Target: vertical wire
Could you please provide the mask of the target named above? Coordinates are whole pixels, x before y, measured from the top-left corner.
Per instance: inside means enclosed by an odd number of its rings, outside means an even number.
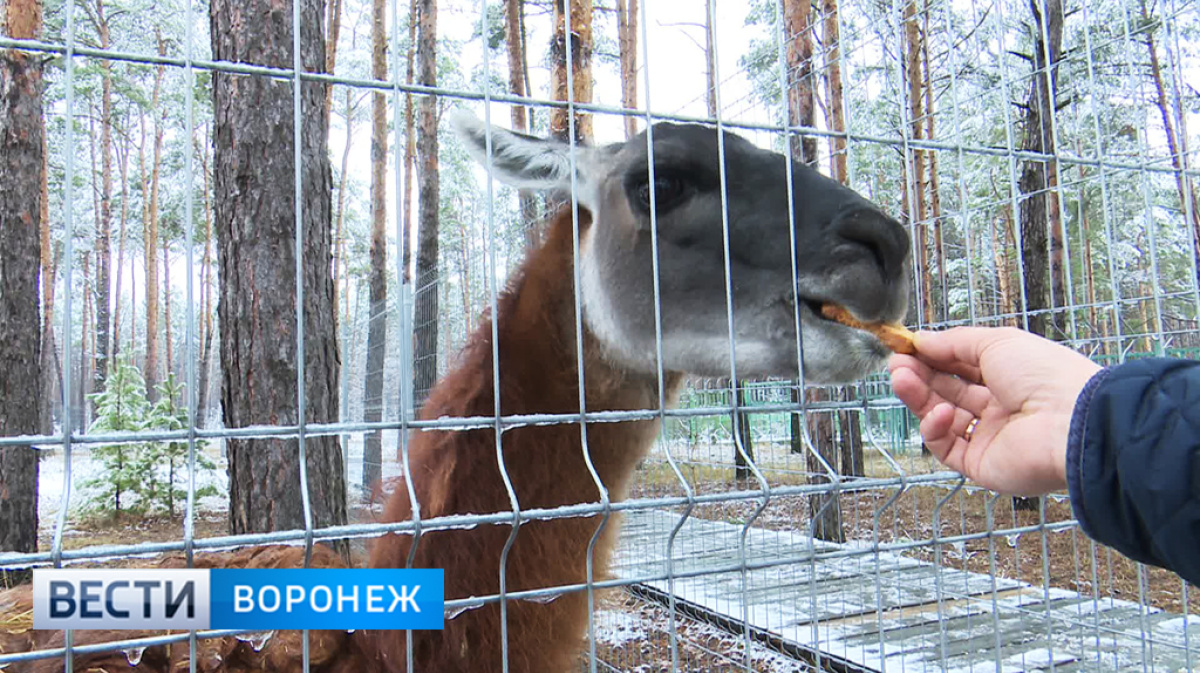
[[[185,155],[186,192],[185,201],[186,298],[188,309],[185,314],[186,364],[185,379],[188,443],[188,480],[186,510],[184,521],[184,539],[187,567],[194,567],[194,522],[195,510],[197,451],[196,431],[197,415],[194,295],[194,188],[195,184],[193,151],[194,125],[194,107],[193,32],[194,15],[193,0],[187,0],[185,28],[185,115],[188,145]],[[197,639],[195,630],[190,630],[188,640],[188,673],[195,673]]]
[[[1188,235],[1192,248],[1188,255],[1191,266],[1191,286],[1196,306],[1196,314],[1200,316],[1200,264],[1196,253],[1200,250],[1200,234],[1195,228],[1197,206],[1188,173],[1190,166],[1189,154],[1183,151],[1182,141],[1186,140],[1181,123],[1177,136],[1180,140],[1177,149],[1179,156],[1179,164],[1183,171],[1181,178],[1184,188],[1182,208]],[[1172,93],[1175,99],[1175,109],[1179,110],[1181,98],[1179,83],[1182,79],[1181,67],[1182,53],[1179,43],[1179,31],[1173,29],[1180,13],[1176,6],[1175,0],[1167,0],[1170,4],[1170,14],[1176,19],[1162,22],[1165,30],[1170,32],[1170,38],[1163,41],[1169,44],[1171,40],[1176,45],[1173,54],[1168,47],[1167,54],[1171,69],[1171,83]],[[1182,642],[1185,660],[1185,670],[1192,670],[1190,639],[1190,602],[1188,582],[1181,578],[1182,630]]]
[[[907,71],[907,65],[896,68],[897,90],[901,102],[900,107],[901,145],[903,157],[905,187],[908,192],[908,223],[910,238],[913,242],[914,263],[912,265],[915,316],[917,327],[924,326],[924,312],[925,296],[928,290],[924,285],[923,269],[920,268],[918,247],[923,250],[927,247],[923,237],[918,239],[918,226],[926,226],[916,208],[918,188],[923,189],[920,184],[919,177],[915,176],[914,152],[925,152],[924,148],[913,148],[912,124],[920,120],[910,118],[909,89],[907,85],[910,78],[920,75]],[[898,59],[903,63],[906,44],[904,13],[897,0],[891,0],[891,17],[898,18],[896,25]]]
[[[955,152],[957,171],[958,208],[960,212],[960,226],[964,236],[967,266],[967,303],[969,324],[976,325],[978,320],[975,297],[975,280],[974,257],[971,240],[971,219],[972,209],[969,204],[969,199],[966,183],[966,161],[962,143],[962,127],[959,110],[960,102],[960,94],[957,75],[958,63],[956,49],[948,49],[950,85],[952,102],[950,114],[955,141]],[[954,9],[948,9],[943,15],[947,35],[955,36]],[[946,299],[946,318],[950,317],[948,296]]]
[[[1005,147],[1009,170],[1009,189],[1010,205],[1014,220],[1013,233],[1021,304],[1018,312],[1024,329],[1029,330],[1029,314],[1023,246],[1023,235],[1019,221],[1020,203],[1019,183],[1017,170],[1016,143],[1013,133],[1014,123],[1009,105],[1005,102],[1001,106],[1004,111]],[[1006,22],[1002,3],[996,3],[997,21],[1000,28],[998,32],[998,60],[1002,91],[1005,98],[1009,96],[1010,88],[1007,62],[1004,55],[1008,53],[1005,38],[1006,34],[1004,29]],[[977,11],[972,3],[972,13]]]
[[[522,526],[522,514],[517,496],[508,471],[503,452],[503,426],[501,421],[502,403],[501,399],[497,285],[494,278],[490,285],[490,295],[492,344],[493,378],[495,456],[500,474],[512,511],[511,530],[502,550],[498,567],[498,589],[500,616],[501,672],[509,672],[508,613],[507,582],[506,573],[509,555]],[[485,165],[488,176],[488,232],[494,225],[494,214],[492,209],[493,143],[490,113],[490,92],[489,79],[485,77],[485,97],[484,112],[485,134]],[[482,11],[481,26],[486,26],[487,0],[480,0]],[[492,263],[490,273],[495,274],[495,246],[492,245],[489,253]],[[488,61],[486,38],[483,44],[485,65]],[[569,99],[568,108],[573,114],[573,105]],[[574,190],[570,197],[574,203]],[[569,20],[566,26],[569,35]],[[569,73],[570,63],[568,59],[567,65]]]
[[[598,474],[591,458],[587,432],[586,383],[585,379],[582,304],[581,300],[580,243],[576,127],[572,40],[573,32],[570,0],[564,0],[564,50],[566,85],[568,93],[568,158],[570,170],[570,201],[572,224],[574,308],[578,391],[579,398],[581,451],[588,472],[598,490],[602,512],[601,521],[589,541],[586,562],[586,585],[588,621],[589,672],[596,673],[595,626],[595,591],[594,587],[595,561],[595,547],[612,515],[609,493]],[[592,228],[599,226],[597,213],[592,213]],[[653,161],[653,146],[648,148],[651,164]]]
[[[987,535],[987,542],[988,548],[989,576],[991,583],[991,604],[992,630],[994,637],[994,656],[996,673],[1003,671],[1003,646],[999,604],[997,575],[998,569],[995,541],[995,535]],[[990,532],[995,530],[995,503],[1003,496],[997,494],[986,499],[985,506],[986,529]]]
[[[785,93],[782,98],[783,116],[785,179],[785,191],[787,195],[789,241],[794,303],[793,317],[796,336],[797,386],[798,409],[791,413],[801,413],[802,422],[798,423],[801,433],[801,443],[831,479],[831,484],[837,484],[837,476],[817,449],[810,435],[807,422],[808,410],[805,394],[806,384],[803,353],[803,325],[800,311],[798,271],[796,248],[796,210],[795,195],[792,188],[795,166],[790,147],[792,133],[796,131],[791,127],[789,105],[786,94],[789,86],[789,69],[786,56],[786,45],[789,39],[784,28],[786,7],[782,0],[778,5],[777,38],[780,68],[780,90]],[[809,589],[810,606],[813,614],[817,612],[815,542],[815,531],[810,528],[810,548],[814,552],[809,561],[810,578]],[[819,623],[812,619],[811,636],[814,643],[819,642]],[[812,518],[816,520],[832,502],[831,498]],[[820,668],[822,656],[817,647],[816,664]],[[735,426],[734,431],[735,444],[738,436]],[[790,39],[801,39],[797,36]]]
[[[1151,264],[1151,288],[1155,306],[1157,322],[1157,330],[1154,336],[1156,352],[1162,348],[1163,340],[1161,319],[1162,315],[1161,300],[1158,284],[1157,252],[1153,206],[1149,192],[1152,184],[1147,168],[1150,160],[1150,154],[1144,117],[1139,115],[1136,120],[1137,134],[1137,157],[1140,161],[1141,168],[1139,172],[1143,189],[1146,226],[1150,244]],[[1135,565],[1136,577],[1138,585],[1138,616],[1141,635],[1140,642],[1143,662],[1150,661],[1152,645],[1148,640],[1147,606],[1145,595],[1145,566],[1140,562]],[[1122,5],[1121,11],[1122,21],[1122,36],[1126,44],[1125,54],[1128,72],[1137,73],[1131,55],[1134,51],[1134,41],[1128,9]],[[1139,82],[1136,87],[1129,87],[1128,93],[1132,99],[1139,101],[1144,100],[1143,84]],[[1147,326],[1143,326],[1143,334],[1149,339],[1150,333]],[[1139,304],[1144,301],[1145,297],[1138,297]]]
[[[767,507],[771,496],[769,484],[742,444],[739,429],[743,421],[737,395],[736,335],[733,304],[733,289],[730,257],[728,176],[726,162],[724,130],[720,90],[718,42],[716,38],[715,21],[710,21],[708,28],[711,33],[713,78],[715,85],[712,93],[715,103],[719,183],[721,198],[722,237],[726,307],[729,338],[730,376],[734,388],[732,400],[731,428],[736,449],[758,482],[762,499],[755,510],[744,523],[739,540],[739,549],[743,635],[745,654],[743,661],[746,670],[750,670],[750,655],[752,644],[750,633],[748,595],[748,571],[746,567],[746,548],[748,535],[753,523]],[[716,17],[716,0],[706,0],[710,16]],[[790,191],[790,183],[786,187]]]
[[[1179,161],[1182,172],[1181,178],[1185,187],[1181,204],[1190,242],[1193,247],[1189,256],[1192,273],[1191,284],[1197,316],[1200,316],[1200,261],[1196,254],[1200,249],[1200,231],[1196,230],[1195,225],[1198,207],[1189,174],[1191,169],[1189,153],[1184,151],[1182,144],[1186,139],[1182,123],[1177,130]],[[1174,29],[1182,10],[1177,10],[1175,0],[1166,0],[1171,6],[1170,16],[1175,18],[1169,21],[1163,20],[1164,31],[1169,31],[1170,37],[1164,40],[1164,45],[1174,42],[1175,46],[1173,53],[1169,47],[1166,49],[1171,73],[1171,88],[1175,101],[1174,110],[1180,110],[1182,95],[1179,89],[1179,84],[1183,79],[1181,61],[1183,57],[1179,42],[1179,31]],[[1184,633],[1186,642],[1187,632],[1186,627]]]
[[[295,235],[296,324],[297,408],[297,435],[300,488],[305,532],[305,550],[303,567],[310,568],[313,550],[313,523],[308,480],[306,434],[307,401],[306,397],[305,302],[303,202],[303,146],[302,81],[303,63],[301,47],[301,0],[291,0],[292,5],[293,91],[293,136]],[[308,673],[310,669],[310,643],[309,632],[306,628],[302,633],[302,656],[303,672]]]
[[[1066,308],[1070,325],[1070,338],[1074,341],[1078,341],[1078,331],[1073,286],[1068,229],[1062,189],[1063,175],[1060,157],[1063,150],[1061,145],[1057,119],[1058,101],[1054,73],[1066,59],[1061,53],[1058,62],[1052,62],[1049,41],[1049,25],[1047,0],[1041,0],[1041,35],[1045,68],[1041,75],[1044,80],[1048,96],[1048,108],[1046,112],[1050,121],[1050,143],[1054,149],[1051,154],[1057,180],[1052,190],[1048,183],[1043,185],[1048,194],[1057,192],[1058,216],[1063,245],[1063,263],[1062,267],[1065,297],[1060,298]],[[1051,316],[1056,315],[1054,303],[1053,281],[1050,285],[1051,295],[1050,310]],[[1053,254],[1053,232],[1048,232],[1047,241],[1048,253]]]
[[[311,564],[313,538],[311,505],[307,474],[306,431],[306,364],[304,319],[305,315],[303,202],[303,144],[302,83],[301,74],[303,70],[301,47],[301,0],[291,0],[293,25],[293,124],[294,200],[296,304],[297,388],[297,428],[299,473],[305,533],[304,568]],[[304,641],[307,661],[307,635]]]
[[[412,169],[404,162],[398,141],[401,124],[401,111],[399,80],[400,75],[399,10],[400,0],[391,0],[392,15],[390,84],[393,127],[397,140],[393,145],[393,155],[396,202],[393,207],[398,251],[395,260],[400,291],[397,303],[401,349],[399,389],[399,425],[397,441],[404,484],[409,499],[410,517],[414,524],[411,543],[405,562],[405,568],[412,568],[422,535],[422,522],[419,502],[411,472],[409,450],[410,441],[409,432],[410,414],[416,411],[409,406],[412,381],[411,342],[412,315],[409,310],[408,294],[415,283],[403,283],[407,269],[404,264],[409,244],[403,224],[405,218],[411,216],[411,212],[401,213],[405,200],[403,171]],[[414,632],[410,629],[405,631],[406,649],[406,668],[411,673],[415,671]],[[409,49],[415,49],[417,45],[409,45]],[[410,15],[409,22],[416,18]]]
[[[690,517],[695,505],[694,489],[685,477],[672,453],[669,442],[662,442],[667,462],[683,489],[687,503],[681,516],[668,534],[666,549],[666,571],[668,587],[668,613],[669,627],[668,638],[672,672],[679,669],[676,579],[674,569],[674,548],[679,533]],[[660,428],[665,428],[665,412],[666,396],[663,357],[661,298],[656,190],[650,189],[650,219],[655,332],[656,364]],[[646,130],[648,184],[655,185],[655,168],[653,159],[654,123],[652,118],[649,39],[646,27],[648,20],[645,1],[639,4],[639,25],[643,53],[644,111]]]
[[[53,533],[51,554],[54,568],[62,568],[62,537],[65,530],[72,483],[72,441],[74,432],[71,408],[72,377],[70,373],[72,350],[72,317],[74,254],[73,250],[74,230],[74,139],[75,3],[69,2],[66,6],[66,19],[67,41],[65,57],[65,132],[66,138],[64,194],[64,224],[65,230],[64,255],[67,265],[64,282],[63,347],[64,374],[61,378],[63,453],[64,470],[63,477],[63,491]],[[73,659],[74,631],[69,629],[64,632],[64,673],[73,673]],[[79,411],[81,418],[87,418],[83,407]],[[81,358],[84,349],[81,344]]]
[[[1098,166],[1098,173],[1101,198],[1101,209],[1106,239],[1108,269],[1111,299],[1111,316],[1113,324],[1116,349],[1119,358],[1124,359],[1121,344],[1123,340],[1120,301],[1120,290],[1113,247],[1115,239],[1108,185],[1108,172],[1105,166],[1105,137],[1101,129],[1096,102],[1098,86],[1095,71],[1094,52],[1091,43],[1091,30],[1083,30],[1089,85],[1092,93],[1087,97],[1089,102],[1089,115],[1092,119],[1095,144],[1093,150]],[[1085,26],[1091,26],[1091,21],[1089,3],[1082,3]],[[1093,542],[1093,555],[1095,551]]]
[[[1162,330],[1162,302],[1159,284],[1156,225],[1153,212],[1154,206],[1151,195],[1152,181],[1148,168],[1150,161],[1150,149],[1148,143],[1148,132],[1143,114],[1138,115],[1135,122],[1137,133],[1137,157],[1140,161],[1140,174],[1142,186],[1145,224],[1150,250],[1150,276],[1149,280],[1155,311],[1157,326],[1152,336],[1148,326],[1143,325],[1143,335],[1148,339],[1153,338],[1156,352],[1161,351],[1164,341]],[[1122,35],[1126,44],[1125,54],[1127,67],[1132,74],[1137,71],[1131,55],[1136,48],[1128,9],[1122,6]],[[1145,100],[1144,84],[1139,81],[1136,86],[1127,86],[1127,94],[1136,101]],[[1138,305],[1144,301],[1146,297],[1138,297]]]
[[[936,503],[932,512],[932,529],[931,544],[933,548],[936,612],[938,616],[939,650],[942,666],[946,666],[949,655],[947,648],[946,618],[944,613],[943,558],[943,549],[944,543],[940,541],[941,535],[941,511],[945,504],[958,494],[965,484],[965,478],[960,478],[955,487],[944,497]]]

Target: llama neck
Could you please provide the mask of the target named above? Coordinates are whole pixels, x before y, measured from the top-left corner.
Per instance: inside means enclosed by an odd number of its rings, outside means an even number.
[[[498,300],[495,329],[499,347],[500,413],[507,415],[579,413],[580,405],[578,366],[582,361],[586,412],[658,409],[660,405],[657,374],[630,370],[604,356],[601,344],[585,326],[581,340],[577,338],[574,284],[573,229],[569,210],[556,216],[548,228],[544,243],[530,255],[509,290]],[[518,427],[505,432],[503,440],[506,462],[523,506],[553,506],[596,499],[597,491],[583,461],[582,436],[578,423],[563,423],[552,425]],[[437,386],[423,412],[425,418],[462,415],[490,416],[496,413],[491,322],[485,320],[465,351],[459,365]],[[596,471],[614,498],[623,497],[631,472],[657,437],[658,421],[648,420],[613,423],[587,423],[588,452]],[[682,377],[665,373],[664,387],[670,403],[676,395]],[[591,225],[586,212],[580,212],[580,231]]]

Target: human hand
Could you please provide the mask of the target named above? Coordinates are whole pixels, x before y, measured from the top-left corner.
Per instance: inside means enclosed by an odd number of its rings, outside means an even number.
[[[1005,494],[1031,496],[1066,488],[1066,445],[1074,406],[1079,393],[1100,367],[1075,351],[1028,332],[1012,328],[961,327],[941,332],[918,332],[916,356],[895,355],[888,361],[893,389],[900,400],[921,419],[920,430],[929,449],[942,463],[985,487]],[[979,419],[969,441],[963,437],[972,419]]]

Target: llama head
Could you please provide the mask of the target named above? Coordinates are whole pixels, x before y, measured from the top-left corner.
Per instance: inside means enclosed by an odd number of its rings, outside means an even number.
[[[579,266],[584,319],[612,357],[628,367],[652,373],[656,367],[654,255],[657,248],[663,369],[708,377],[730,376],[731,330],[737,377],[797,377],[801,350],[806,381],[831,384],[853,380],[880,369],[889,353],[873,335],[823,319],[818,306],[826,302],[840,303],[863,321],[899,321],[906,311],[910,245],[902,226],[856,192],[798,162],[792,162],[790,184],[785,156],[756,147],[744,138],[706,126],[660,123],[623,143],[600,146],[574,145],[489,127],[468,112],[456,112],[451,122],[474,156],[499,180],[518,187],[569,194],[592,215],[592,223],[581,232]],[[720,169],[722,155],[726,171],[723,188]]]

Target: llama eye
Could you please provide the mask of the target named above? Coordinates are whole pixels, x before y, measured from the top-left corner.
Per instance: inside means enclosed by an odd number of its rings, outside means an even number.
[[[653,183],[654,205],[658,213],[664,213],[680,204],[689,193],[689,184],[678,176],[670,174],[657,174]],[[651,207],[651,186],[648,181],[639,184],[636,190],[636,195],[640,206],[645,212],[649,212]]]

